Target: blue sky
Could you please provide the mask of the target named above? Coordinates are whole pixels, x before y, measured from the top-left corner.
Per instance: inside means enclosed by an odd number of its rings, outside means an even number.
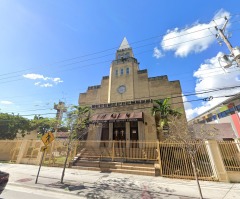
[[[240,46],[240,2],[235,0],[224,1],[188,0],[177,1],[173,0],[138,1],[134,0],[130,1],[124,0],[120,1],[110,0],[97,1],[51,0],[32,1],[26,0],[0,0],[0,87],[1,91],[0,98],[0,112],[4,112],[25,115],[30,118],[35,114],[40,114],[55,113],[52,105],[60,100],[65,101],[67,105],[78,103],[79,93],[86,91],[88,86],[100,84],[102,76],[108,75],[111,62],[114,58],[116,50],[125,36],[133,49],[135,56],[140,63],[140,69],[147,69],[150,77],[168,75],[169,80],[180,80],[182,87],[183,95],[198,93],[204,90],[234,86],[240,86],[240,69],[234,66],[225,71],[220,67],[218,59],[221,55],[230,53],[224,42],[221,47],[214,36],[216,32],[214,26],[221,28],[224,21],[224,16],[228,17],[229,21],[225,33],[231,35],[229,39],[233,47]],[[184,101],[190,101],[184,104],[189,119],[226,99],[220,96],[231,95],[240,91],[238,87],[237,89],[225,90],[212,93],[183,96]],[[213,100],[206,102],[200,100],[213,95]],[[53,114],[45,115],[53,118]]]

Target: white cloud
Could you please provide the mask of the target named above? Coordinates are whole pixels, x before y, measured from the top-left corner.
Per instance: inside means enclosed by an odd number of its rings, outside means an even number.
[[[54,84],[46,83],[45,84],[41,84],[40,87],[52,87],[53,85]]]
[[[161,50],[156,47],[154,48],[153,57],[154,57],[158,59],[164,56],[164,55],[161,51]]]
[[[208,102],[202,101],[201,104],[197,107],[193,108],[191,103],[189,102],[185,102],[184,105],[186,116],[188,121],[189,120],[190,120],[199,115],[205,112],[213,107],[217,105],[223,101],[227,99],[228,98],[222,97],[224,98],[213,98],[213,100],[211,101],[206,101]],[[187,101],[187,97],[185,96],[183,96],[183,101]],[[191,101],[190,99],[189,101]]]
[[[236,67],[231,67],[227,69],[222,69],[219,63],[218,58],[222,56],[224,54],[220,52],[219,52],[216,57],[207,60],[206,59],[204,63],[200,65],[199,70],[195,71],[193,76],[197,78],[197,82],[196,84],[195,91],[198,92],[204,90],[206,90],[220,88],[230,87],[239,85],[238,78],[240,74],[240,70],[235,68]],[[200,97],[206,97],[210,95],[214,96],[231,95],[240,92],[240,88],[234,88],[236,89],[232,89],[216,91],[213,93],[198,94],[197,96]]]
[[[55,81],[55,85],[56,84],[64,82],[59,78],[54,78],[52,79],[54,83]]]
[[[41,84],[41,82],[35,82],[34,85],[36,85],[36,86]]]
[[[211,34],[212,31],[215,35],[216,31],[213,27],[217,25],[212,21],[209,23],[199,23],[197,22],[193,24],[190,28],[188,26],[186,29],[182,29],[176,28],[172,30],[168,30],[166,35],[164,36],[162,41],[161,44],[162,49],[166,51],[174,51],[176,56],[185,57],[189,54],[195,52],[193,53],[198,53],[203,51],[207,49],[216,39],[214,35]],[[230,13],[222,9],[217,12],[213,18],[217,24],[221,26],[225,21],[224,16],[230,18]],[[227,28],[231,25],[230,24],[229,22]],[[212,27],[210,32],[208,28],[209,28]]]
[[[26,74],[22,76],[29,79],[37,80],[35,79],[45,79],[43,75],[37,74]]]
[[[46,77],[42,75],[38,74],[30,73],[32,74],[26,74],[22,76],[28,79],[35,80],[40,80],[42,81],[35,82],[34,85],[42,87],[51,87],[54,85],[52,84],[53,82],[56,86],[58,83],[62,83],[64,81],[62,80],[58,77],[53,78],[51,77]]]
[[[13,102],[9,101],[5,101],[7,100],[3,101],[5,100],[1,101],[0,100],[0,104],[9,105],[13,104]]]
[[[220,57],[224,54],[220,52],[215,56],[210,59],[206,60],[201,64],[198,70],[194,72],[193,76],[197,78],[197,82],[195,88],[195,92],[199,94],[195,95],[200,99],[206,98],[211,96],[214,98],[210,101],[204,101],[197,107],[193,108],[190,103],[186,104],[184,103],[186,113],[188,120],[193,118],[198,115],[203,113],[209,109],[217,105],[228,98],[224,97],[226,96],[233,95],[240,92],[240,88],[238,87],[230,89],[221,89],[228,87],[240,86],[239,81],[240,72],[239,68],[230,67],[224,71],[220,66],[218,59]],[[203,91],[207,91],[219,88],[218,90],[213,92],[207,92],[203,93]],[[187,101],[187,99],[184,95],[182,100]]]

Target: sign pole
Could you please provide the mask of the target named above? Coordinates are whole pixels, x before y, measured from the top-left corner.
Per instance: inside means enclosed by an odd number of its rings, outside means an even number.
[[[37,184],[38,178],[42,164],[45,153],[46,148],[44,148],[43,151],[40,164],[39,167],[38,173],[36,179],[35,184]]]
[[[43,160],[45,153],[46,150],[48,145],[54,140],[54,137],[52,133],[50,132],[48,132],[44,134],[41,139],[45,146],[44,145],[41,149],[41,152],[43,149],[43,151],[40,164],[39,167],[38,173],[36,179],[35,184],[37,184],[38,179],[39,175]]]

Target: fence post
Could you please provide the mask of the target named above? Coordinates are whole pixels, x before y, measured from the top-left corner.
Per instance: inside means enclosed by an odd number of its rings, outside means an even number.
[[[18,152],[18,156],[16,162],[18,164],[20,164],[22,160],[22,159],[24,156],[26,152],[27,149],[28,151],[28,140],[22,140],[22,142],[19,153]]]
[[[228,174],[227,174],[222,158],[220,150],[218,144],[216,140],[207,140],[209,141],[205,141],[206,146],[209,157],[211,164],[214,175],[214,177],[218,179],[220,181],[225,182],[229,182]]]
[[[16,141],[16,143],[12,150],[13,150],[13,154],[12,153],[11,160],[10,161],[13,162],[13,161],[16,161],[18,156],[16,157],[16,160],[15,160],[16,151],[18,150],[18,148],[21,148],[17,146],[20,145],[20,142],[22,141],[18,140]],[[18,154],[19,154],[19,151],[18,151]],[[19,149],[20,150],[20,149]]]
[[[236,144],[237,148],[240,154],[240,140],[239,139],[235,139],[234,141]]]
[[[113,142],[112,147],[112,161],[114,161],[114,153],[115,153],[114,149],[114,145],[115,141],[111,141]]]
[[[158,162],[159,166],[160,176],[162,176],[162,170],[161,157],[160,147],[160,143],[161,142],[157,141],[157,146],[158,158]]]

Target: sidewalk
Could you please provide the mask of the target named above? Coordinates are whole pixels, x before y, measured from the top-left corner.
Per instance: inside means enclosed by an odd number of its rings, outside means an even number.
[[[160,177],[142,176],[117,173],[105,173],[97,171],[90,171],[71,169],[66,168],[64,180],[64,184],[60,183],[62,168],[42,167],[40,173],[37,184],[35,184],[36,177],[39,167],[34,165],[12,164],[4,164],[0,163],[0,170],[10,173],[9,185],[11,186],[26,187],[35,189],[39,189],[57,192],[79,196],[79,198],[94,198],[109,199],[122,198],[129,199],[127,198],[136,199],[151,199],[155,198],[159,199],[163,198],[174,199],[183,199],[198,198],[198,192],[195,181],[191,180],[183,180],[166,178]],[[200,182],[204,198],[219,199],[226,199],[239,198],[240,194],[240,184],[202,181]]]

